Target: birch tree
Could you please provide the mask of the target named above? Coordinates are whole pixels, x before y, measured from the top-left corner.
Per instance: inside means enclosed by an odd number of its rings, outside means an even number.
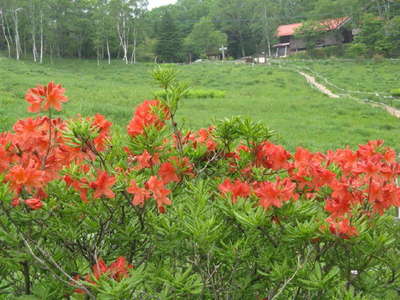
[[[40,62],[42,65],[43,61],[43,56],[44,46],[43,25],[44,27],[43,20],[43,11],[44,10],[40,9]]]
[[[21,6],[17,8],[13,8],[12,13],[14,25],[14,36],[16,55],[16,59],[19,61],[22,50],[20,41],[20,37],[18,23],[18,12],[22,10]]]
[[[37,58],[38,54],[36,44],[36,22],[37,24],[36,17],[36,8],[37,10],[36,4],[34,0],[31,0],[30,3],[30,12],[31,26],[32,46],[32,50],[33,58],[34,62],[37,62]]]
[[[130,12],[130,8],[127,1],[121,0],[112,0],[111,5],[112,13],[115,18],[116,22],[116,27],[120,45],[122,49],[123,53],[123,61],[128,65],[128,55],[129,37],[130,29],[129,22]]]
[[[146,10],[148,4],[147,0],[137,0],[135,1],[131,1],[131,5],[133,5],[132,14],[133,12],[132,18],[132,22],[131,22],[133,30],[132,31],[133,42],[132,49],[131,59],[131,63],[136,64],[136,55],[137,47],[139,40],[139,36],[141,32],[141,28],[143,16]]]
[[[0,23],[4,37],[5,42],[6,41],[8,53],[8,57],[11,57],[11,42],[9,37],[7,33],[6,25],[5,16],[4,17],[5,12],[4,8],[0,8]]]

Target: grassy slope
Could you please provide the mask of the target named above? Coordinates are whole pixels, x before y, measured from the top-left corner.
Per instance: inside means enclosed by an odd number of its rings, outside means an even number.
[[[311,69],[324,77],[330,82],[339,87],[348,91],[354,91],[385,94],[389,95],[391,90],[396,88],[400,88],[400,60],[384,60],[377,62],[370,60],[357,61],[341,60],[315,60],[311,61],[296,62],[292,63],[288,61],[289,65],[296,65],[300,67],[307,67]],[[353,96],[363,99],[367,99],[379,102],[382,102],[400,109],[400,100],[394,100],[377,97],[372,94],[352,93]],[[335,89],[335,87],[329,86],[332,90],[338,93],[345,93],[343,90]]]
[[[214,65],[203,64],[193,65],[177,66],[181,79],[188,81],[193,88],[207,88],[227,90],[226,98],[219,99],[188,99],[183,102],[178,118],[191,128],[197,128],[211,124],[214,118],[218,119],[235,115],[250,116],[254,119],[262,121],[280,134],[278,141],[293,150],[298,146],[302,146],[317,150],[342,147],[348,144],[353,146],[371,139],[383,139],[391,146],[397,147],[397,133],[400,128],[400,121],[379,109],[356,103],[347,99],[332,100],[310,88],[302,77],[294,73],[281,70],[276,67],[237,65]],[[0,131],[10,129],[16,119],[28,116],[23,98],[25,91],[30,87],[53,80],[64,85],[71,101],[65,105],[65,113],[70,116],[79,113],[85,116],[100,112],[122,128],[129,120],[135,105],[145,99],[150,99],[156,88],[149,73],[154,65],[125,65],[115,62],[110,66],[106,65],[98,67],[91,61],[64,60],[52,65],[38,65],[28,62],[21,62],[0,58]]]
[[[379,62],[375,62],[371,60],[359,61],[346,61],[330,60],[320,61],[319,60],[301,63],[313,69],[340,87],[350,90],[355,90],[369,92],[390,92],[391,89],[400,88],[400,60],[384,60]]]

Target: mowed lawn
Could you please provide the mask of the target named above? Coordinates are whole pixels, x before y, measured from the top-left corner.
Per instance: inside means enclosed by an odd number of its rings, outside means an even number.
[[[212,124],[214,120],[238,115],[251,117],[255,120],[262,121],[277,133],[275,140],[292,150],[299,146],[321,151],[348,145],[352,147],[372,139],[384,139],[388,145],[400,150],[399,144],[400,121],[380,109],[357,103],[349,99],[331,99],[310,87],[303,77],[293,72],[283,70],[276,66],[266,66],[236,65],[232,63],[224,64],[208,64],[176,65],[181,80],[188,82],[193,89],[214,89],[226,91],[226,98],[196,99],[184,99],[177,119],[187,128],[196,129]],[[116,130],[123,130],[130,119],[135,106],[143,100],[153,98],[153,92],[158,89],[151,77],[151,71],[156,65],[150,64],[126,65],[114,60],[111,65],[97,66],[95,61],[85,60],[60,60],[52,64],[41,65],[26,61],[17,61],[0,57],[0,131],[9,130],[17,119],[29,116],[24,99],[24,95],[27,89],[38,84],[44,84],[51,80],[61,84],[67,89],[66,94],[70,99],[61,115],[73,116],[79,113],[85,117],[97,113],[103,114],[115,124]]]

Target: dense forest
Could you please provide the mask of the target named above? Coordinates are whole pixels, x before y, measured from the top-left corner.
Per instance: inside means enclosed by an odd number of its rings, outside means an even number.
[[[360,33],[351,47],[357,55],[367,55],[398,56],[400,51],[400,0],[178,0],[176,4],[148,10],[146,0],[0,0],[0,48],[5,54],[18,60],[22,57],[32,58],[36,62],[51,61],[57,57],[97,58],[98,63],[104,62],[111,63],[111,59],[123,59],[127,64],[141,61],[176,62],[187,62],[197,58],[218,55],[220,46],[227,46],[227,55],[235,58],[261,53],[271,53],[271,46],[277,41],[275,36],[276,28],[281,24],[285,24],[347,16],[352,18],[348,26],[358,29]]]

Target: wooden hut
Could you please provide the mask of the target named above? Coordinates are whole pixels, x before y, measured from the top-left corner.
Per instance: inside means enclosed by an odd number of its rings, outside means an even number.
[[[351,42],[353,39],[352,31],[344,27],[351,19],[349,16],[340,18],[324,20],[320,22],[321,27],[319,30],[326,31],[321,40],[317,42],[317,47],[323,47],[341,44]],[[302,27],[303,23],[293,23],[295,24],[280,25],[277,29],[276,35],[279,39],[279,42],[272,47],[275,49],[275,57],[285,57],[291,54],[291,53],[306,49],[306,44],[303,39],[295,37],[296,30]]]

